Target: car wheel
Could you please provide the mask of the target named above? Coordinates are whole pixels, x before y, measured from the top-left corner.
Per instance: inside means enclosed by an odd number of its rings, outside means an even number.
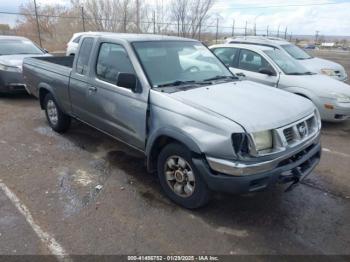
[[[192,161],[192,154],[184,145],[173,143],[165,146],[161,151],[158,158],[157,170],[160,183],[166,195],[174,202],[188,209],[194,209],[205,205],[209,201],[210,191],[194,165]]]
[[[48,93],[45,97],[44,101],[46,117],[49,124],[51,128],[55,131],[59,133],[61,133],[65,132],[69,128],[71,120],[70,116],[67,115],[62,112],[59,108],[55,100],[52,95],[52,94]]]

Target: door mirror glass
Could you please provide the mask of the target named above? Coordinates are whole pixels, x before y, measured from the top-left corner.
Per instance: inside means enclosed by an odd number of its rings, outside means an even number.
[[[117,86],[126,88],[131,90],[136,93],[140,92],[139,91],[137,78],[135,74],[129,73],[119,73],[117,79]]]
[[[275,74],[271,69],[265,68],[261,68],[260,70],[259,68],[259,73],[264,74],[270,76],[274,76]]]

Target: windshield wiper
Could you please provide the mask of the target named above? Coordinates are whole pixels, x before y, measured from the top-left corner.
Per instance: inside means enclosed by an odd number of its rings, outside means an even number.
[[[186,81],[178,80],[171,82],[163,84],[161,84],[154,87],[161,87],[176,86],[184,85],[189,84],[193,84],[197,82],[193,80]]]
[[[217,75],[217,76],[203,80],[204,82],[211,81],[219,80],[224,79],[228,79],[232,80],[233,79],[237,79],[233,76],[227,76],[221,75]]]
[[[312,75],[315,73],[308,71],[306,72],[293,72],[287,74],[289,75]]]

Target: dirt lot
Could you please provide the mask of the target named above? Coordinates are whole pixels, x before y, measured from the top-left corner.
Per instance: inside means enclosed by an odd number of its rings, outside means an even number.
[[[217,194],[207,207],[194,211],[189,211],[176,206],[164,197],[155,177],[146,173],[142,157],[114,140],[82,124],[74,122],[70,131],[63,135],[56,134],[49,128],[36,100],[25,96],[0,97],[0,254],[211,254],[350,254],[350,175],[350,121],[342,124],[324,124],[322,133],[323,155],[321,163],[305,182],[290,192],[284,193],[282,188],[260,193],[243,196],[234,196]],[[100,184],[102,189],[95,189]]]

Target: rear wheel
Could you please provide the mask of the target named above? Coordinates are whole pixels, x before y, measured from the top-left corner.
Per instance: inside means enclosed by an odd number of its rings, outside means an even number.
[[[52,95],[52,94],[48,93],[45,97],[44,101],[46,117],[49,124],[52,129],[57,132],[60,133],[67,131],[70,125],[71,120],[70,116],[67,115],[62,112],[59,108],[55,100]]]
[[[158,167],[157,167],[160,183],[166,195],[174,202],[186,208],[192,209],[202,207],[209,201],[210,192],[206,184],[203,180],[192,161],[192,154],[185,146],[173,143],[164,147],[158,158]]]

